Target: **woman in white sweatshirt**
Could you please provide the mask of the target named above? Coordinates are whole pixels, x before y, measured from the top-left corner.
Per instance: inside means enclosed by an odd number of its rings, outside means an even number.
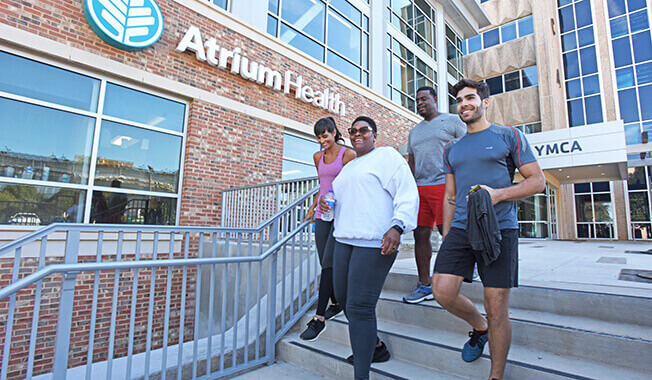
[[[354,363],[355,379],[369,379],[370,363],[389,360],[390,355],[385,344],[377,338],[376,305],[387,275],[396,257],[402,234],[414,229],[416,225],[419,202],[418,190],[413,176],[405,159],[392,147],[375,147],[377,128],[375,122],[370,118],[362,116],[356,119],[348,130],[352,144],[357,156],[344,167],[332,184],[337,204],[334,209],[334,239],[333,276],[335,297],[343,307],[349,323],[349,332],[353,355],[346,360]],[[322,214],[331,210],[322,198],[320,205]]]

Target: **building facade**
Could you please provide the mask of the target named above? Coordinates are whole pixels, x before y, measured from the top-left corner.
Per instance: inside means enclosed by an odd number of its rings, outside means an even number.
[[[482,5],[493,23],[463,42],[464,74],[472,79],[486,81],[493,93],[488,118],[495,123],[516,126],[526,133],[538,156],[548,181],[546,192],[518,203],[521,236],[569,239],[652,239],[650,170],[651,166],[648,132],[652,129],[649,96],[652,86],[652,44],[650,36],[650,4],[644,0],[565,0],[547,1],[483,0]]]

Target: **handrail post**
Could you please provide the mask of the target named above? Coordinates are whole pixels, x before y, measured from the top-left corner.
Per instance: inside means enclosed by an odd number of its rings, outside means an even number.
[[[269,278],[268,303],[268,315],[266,341],[266,355],[268,355],[268,365],[273,365],[275,360],[275,351],[276,303],[277,264],[277,251],[271,255],[271,258]],[[279,221],[277,217],[270,227],[270,247],[274,245],[278,240]]]
[[[53,367],[53,379],[65,379],[67,370],[69,350],[69,344],[73,314],[73,310],[75,283],[78,272],[66,272],[63,277],[60,297],[54,360]],[[79,247],[80,239],[80,230],[76,229],[68,230],[64,260],[65,264],[76,263],[78,260]]]

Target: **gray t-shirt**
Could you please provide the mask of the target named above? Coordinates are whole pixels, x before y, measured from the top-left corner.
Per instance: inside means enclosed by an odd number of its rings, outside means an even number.
[[[462,138],[453,140],[445,146],[444,161],[444,171],[455,176],[456,193],[456,206],[452,226],[466,230],[467,220],[467,201],[466,197],[471,187],[475,185],[484,185],[497,189],[512,186],[515,169],[528,163],[536,161],[529,144],[522,132],[512,127],[500,126],[493,124],[488,128],[476,133],[468,133]],[[517,210],[516,201],[503,201],[494,205],[500,229],[518,229]]]
[[[443,170],[443,154],[445,145],[452,139],[463,136],[466,132],[466,126],[457,115],[446,113],[442,113],[431,121],[423,120],[410,130],[408,139],[407,150],[408,154],[413,154],[415,163],[415,178],[418,186],[438,185],[445,183],[445,176]]]

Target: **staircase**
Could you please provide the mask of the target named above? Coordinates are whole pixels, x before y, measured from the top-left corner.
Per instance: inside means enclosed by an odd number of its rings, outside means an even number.
[[[512,325],[512,344],[504,378],[517,379],[545,379],[560,378],[583,379],[648,379],[652,377],[652,319],[650,313],[652,302],[649,298],[523,286],[512,291],[510,314]],[[468,337],[469,326],[443,309],[433,300],[417,305],[404,304],[400,299],[416,281],[415,277],[407,275],[389,274],[377,308],[379,337],[388,345],[392,358],[389,362],[372,364],[371,378],[406,379],[434,378],[439,379],[479,379],[488,377],[490,367],[489,350],[485,349],[484,355],[472,364],[461,361],[461,348]],[[296,378],[306,378],[306,372],[316,378],[353,378],[353,366],[346,363],[345,358],[351,354],[346,317],[341,316],[327,323],[327,329],[316,342],[301,341],[298,336],[314,313],[308,312],[277,345],[277,366],[286,374],[296,374]],[[482,312],[482,286],[478,283],[463,285],[462,291]],[[266,378],[276,377],[274,366],[266,369]],[[258,378],[254,371],[242,378]]]

